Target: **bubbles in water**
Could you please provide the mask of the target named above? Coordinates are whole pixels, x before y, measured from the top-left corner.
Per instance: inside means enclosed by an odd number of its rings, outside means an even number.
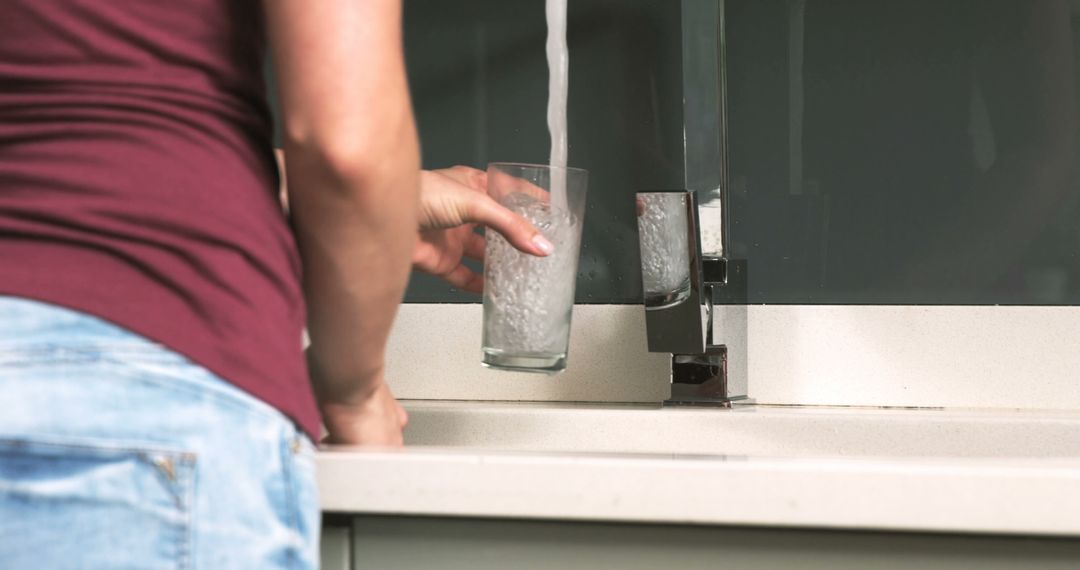
[[[540,258],[519,252],[499,234],[491,231],[487,234],[484,306],[484,346],[516,354],[557,354],[566,352],[574,293],[577,255],[580,237],[580,223],[572,214],[523,194],[513,194],[503,199],[503,205],[521,215],[536,226],[554,245],[554,254]]]
[[[643,282],[646,297],[667,296],[689,286],[689,253],[686,196],[679,193],[650,193],[642,196],[643,208],[639,221]]]

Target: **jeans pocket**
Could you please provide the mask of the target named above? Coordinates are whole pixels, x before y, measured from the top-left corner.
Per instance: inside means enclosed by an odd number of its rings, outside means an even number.
[[[0,436],[0,566],[7,568],[110,568],[183,569],[192,567],[192,520],[195,485],[196,455],[182,451],[155,449],[113,441]]]

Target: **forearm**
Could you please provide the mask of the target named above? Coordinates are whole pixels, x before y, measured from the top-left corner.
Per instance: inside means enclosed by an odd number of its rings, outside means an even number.
[[[328,403],[351,405],[364,400],[382,385],[383,354],[390,328],[407,280],[416,227],[419,164],[417,135],[408,91],[401,40],[401,0],[263,0],[283,113],[288,201],[303,264],[304,292],[308,305],[311,346],[309,356],[315,391],[325,409]]]
[[[315,391],[321,404],[334,403],[348,404],[366,398],[381,382],[387,338],[407,281],[416,233],[419,161],[414,128],[410,122],[399,127],[398,144],[380,154],[388,157],[375,172],[344,176],[318,165],[319,159],[304,158],[306,150],[289,148],[291,209],[303,265],[304,292],[308,307],[308,323],[312,344],[308,354]]]

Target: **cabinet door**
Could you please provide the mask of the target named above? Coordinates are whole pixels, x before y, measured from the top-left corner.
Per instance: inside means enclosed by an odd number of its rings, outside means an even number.
[[[1080,541],[1040,538],[955,536],[856,532],[584,523],[572,522],[366,516],[353,519],[354,569],[463,570],[544,569],[590,569],[649,570],[669,568],[748,569],[798,568],[802,570],[874,570],[1031,569],[1080,568]]]
[[[327,526],[322,529],[320,549],[320,569],[325,570],[349,570],[351,562],[351,543],[350,528],[346,526]]]

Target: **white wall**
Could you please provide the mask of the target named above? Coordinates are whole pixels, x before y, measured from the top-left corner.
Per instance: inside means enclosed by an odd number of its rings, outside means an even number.
[[[748,326],[750,395],[760,403],[800,404],[1080,409],[1080,307],[750,306]],[[568,371],[555,377],[499,372],[480,367],[481,306],[477,304],[404,304],[391,339],[388,375],[397,396],[408,399],[526,400],[629,402],[659,402],[667,396],[669,376],[667,355],[646,353],[643,307],[628,305],[583,305],[575,306]]]

